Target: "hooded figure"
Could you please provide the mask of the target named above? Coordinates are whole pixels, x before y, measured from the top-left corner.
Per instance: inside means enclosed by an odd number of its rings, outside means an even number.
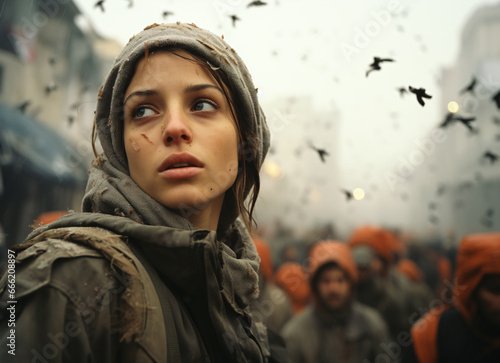
[[[383,346],[388,343],[388,330],[379,313],[373,309],[353,300],[354,289],[357,282],[357,269],[349,248],[344,244],[337,241],[328,240],[317,243],[312,249],[309,258],[309,272],[313,303],[305,308],[300,314],[296,315],[285,325],[282,334],[286,342],[291,361],[305,363],[328,362],[363,363],[367,361],[374,362],[378,359],[384,359]]]
[[[247,228],[251,225],[252,211],[259,185],[258,173],[269,146],[269,133],[250,74],[237,53],[221,38],[192,24],[152,24],[132,38],[119,55],[98,94],[95,127],[103,152],[93,163],[82,207],[84,213],[72,213],[34,231],[23,244],[16,247],[15,296],[11,289],[11,272],[4,273],[0,283],[0,361],[8,362],[13,356],[4,349],[9,342],[10,301],[15,300],[15,360],[25,362],[266,362],[270,355],[266,328],[252,321],[248,306],[257,298],[259,258]],[[248,195],[251,207],[243,203]]]
[[[500,233],[489,233],[468,235],[462,239],[458,249],[456,279],[453,291],[453,299],[448,299],[449,304],[436,307],[425,315],[412,327],[411,334],[413,342],[413,349],[409,350],[409,357],[404,362],[436,363],[459,362],[500,362]]]

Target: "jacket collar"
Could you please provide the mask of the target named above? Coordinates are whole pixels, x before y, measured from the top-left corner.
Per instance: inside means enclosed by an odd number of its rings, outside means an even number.
[[[32,238],[49,229],[75,226],[88,227],[100,227],[126,237],[128,241],[141,250],[144,255],[153,265],[164,279],[168,281],[174,289],[191,298],[202,298],[204,294],[221,294],[234,309],[240,313],[257,298],[259,292],[258,285],[258,275],[259,259],[254,245],[248,233],[240,221],[236,221],[229,237],[231,247],[217,239],[216,232],[203,230],[193,230],[164,226],[154,226],[138,223],[129,218],[97,213],[73,213],[34,231],[28,238]]]

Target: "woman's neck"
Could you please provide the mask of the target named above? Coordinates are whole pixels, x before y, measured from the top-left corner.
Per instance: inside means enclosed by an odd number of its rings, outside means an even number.
[[[215,231],[217,230],[220,215],[223,201],[223,197],[219,200],[213,200],[209,205],[201,207],[192,206],[186,209],[187,212],[185,217],[189,222],[195,226],[200,229]]]

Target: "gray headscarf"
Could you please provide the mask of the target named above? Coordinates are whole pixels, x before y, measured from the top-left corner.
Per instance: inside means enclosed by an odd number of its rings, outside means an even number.
[[[126,236],[128,244],[136,246],[143,256],[142,261],[148,260],[168,283],[169,288],[174,288],[181,294],[192,299],[193,309],[210,309],[207,315],[220,347],[225,347],[228,354],[241,356],[241,361],[261,362],[266,336],[260,331],[251,333],[260,343],[253,339],[242,339],[241,334],[244,330],[242,323],[243,312],[258,296],[258,270],[260,260],[251,237],[243,224],[228,205],[230,212],[219,218],[225,226],[234,228],[219,227],[220,231],[200,231],[180,214],[165,207],[146,194],[130,177],[124,146],[122,141],[124,93],[135,72],[136,64],[146,53],[162,48],[180,48],[207,60],[212,67],[219,67],[224,71],[237,93],[238,122],[247,123],[258,137],[257,161],[259,169],[269,146],[269,134],[264,117],[257,100],[256,91],[246,67],[238,56],[223,40],[208,32],[188,24],[155,24],[131,39],[116,60],[111,71],[99,93],[96,115],[97,132],[105,154],[93,164],[83,202],[83,211],[92,213],[73,213],[34,231],[28,238],[34,238],[45,232],[49,233],[47,238],[58,239],[63,232],[66,240],[72,241],[76,239],[74,230],[58,230],[65,227],[100,227],[121,236]],[[103,240],[92,247],[102,252],[108,247]],[[102,254],[114,264],[114,255]],[[256,330],[255,323],[251,329]]]
[[[105,155],[98,159],[91,170],[83,205],[83,211],[125,215],[139,222],[154,225],[165,225],[188,229],[195,229],[186,219],[169,211],[142,191],[130,177],[123,141],[123,101],[126,90],[134,74],[137,62],[147,54],[159,49],[175,48],[184,50],[207,60],[213,69],[220,68],[226,75],[237,94],[239,122],[248,124],[258,139],[256,143],[258,147],[257,164],[260,169],[269,146],[270,138],[265,118],[258,102],[256,89],[245,65],[236,52],[221,38],[192,24],[174,23],[176,24],[153,24],[140,33],[131,38],[115,61],[111,70],[99,92],[95,118],[98,136]],[[236,215],[225,216],[230,220],[224,222],[230,224],[234,222]],[[236,210],[233,205],[231,210]]]

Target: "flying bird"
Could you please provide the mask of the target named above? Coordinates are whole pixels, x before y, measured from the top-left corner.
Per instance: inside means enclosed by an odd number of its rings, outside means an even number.
[[[500,110],[500,91],[497,91],[499,92],[495,94],[492,98],[492,99],[496,104],[497,108],[499,108]]]
[[[409,91],[415,94],[420,105],[423,106],[425,105],[423,98],[431,99],[432,97],[425,92],[427,91],[423,88],[414,88],[411,86],[409,86]]]
[[[494,223],[494,222],[492,219],[494,215],[494,211],[492,208],[488,208],[485,214],[481,220],[481,222],[484,226],[488,228],[492,228]]]
[[[456,122],[460,122],[464,124],[470,131],[474,133],[477,130],[472,127],[471,122],[475,121],[476,119],[475,117],[471,117],[467,118],[459,116],[450,112],[449,112],[446,117],[444,121],[441,123],[439,127],[444,128],[445,128],[451,124]]]
[[[320,157],[322,162],[325,162],[325,156],[328,156],[329,154],[326,150],[322,149],[316,147],[311,144],[310,143],[310,147],[318,153]]]
[[[475,121],[477,119],[474,117],[467,118],[463,117],[454,117],[455,120],[462,123],[465,126],[473,133],[477,133],[477,129],[474,129],[471,124],[471,122]]]
[[[237,26],[236,25],[236,22],[240,20],[241,20],[237,15],[234,14],[229,16],[231,18],[233,27]]]
[[[400,94],[401,98],[402,97],[408,92],[406,88],[404,87],[400,87],[402,88],[398,88],[398,90]]]
[[[371,67],[367,70],[366,75],[367,78],[369,74],[370,73],[375,70],[381,70],[380,63],[385,62],[394,62],[394,60],[389,58],[387,58],[383,59],[378,57],[374,57],[374,59],[373,63],[369,65]]]
[[[100,0],[96,2],[94,6],[95,7],[101,7],[99,8],[103,11],[102,12],[106,11],[104,9],[103,3],[104,5],[104,0]]]
[[[58,87],[56,83],[53,82],[46,85],[45,90],[45,94],[48,95],[54,91],[57,90]]]
[[[165,20],[168,16],[173,15],[174,15],[174,13],[170,11],[164,11],[163,13],[163,17]]]
[[[53,66],[57,63],[57,58],[54,56],[53,56],[49,58],[49,63],[52,67]]]
[[[256,6],[263,6],[268,4],[262,1],[256,0],[257,1],[253,1],[248,4],[247,7]]]
[[[439,127],[444,128],[448,126],[452,123],[455,122],[454,115],[456,114],[449,112],[448,112],[445,118],[445,120],[441,123]]]
[[[29,100],[27,100],[23,102],[19,105],[17,107],[21,112],[25,113],[27,109],[27,108],[31,103],[31,101]]]
[[[347,201],[350,201],[353,197],[353,195],[351,191],[346,189],[342,189],[340,190],[345,196]]]
[[[483,155],[483,157],[489,159],[491,164],[495,163],[498,159],[500,157],[496,154],[490,151],[486,151]]]
[[[461,93],[459,94],[463,94],[469,92],[473,94],[475,94],[474,92],[474,88],[477,82],[477,80],[474,76],[470,84],[459,92]]]

